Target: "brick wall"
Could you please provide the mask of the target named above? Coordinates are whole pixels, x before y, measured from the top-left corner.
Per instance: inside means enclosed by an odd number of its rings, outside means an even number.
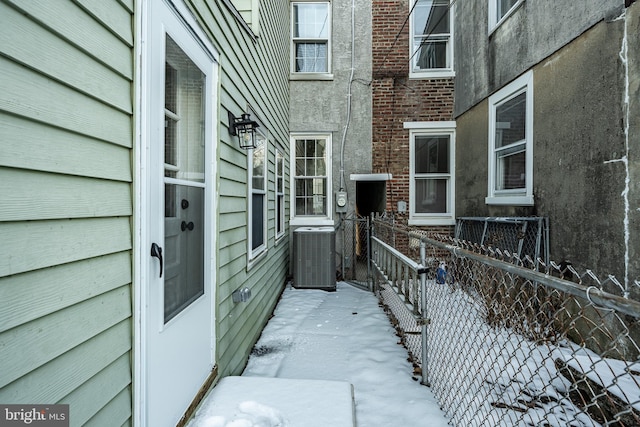
[[[372,38],[373,77],[372,86],[373,105],[372,115],[373,173],[391,173],[394,180],[387,182],[387,211],[397,211],[397,201],[409,202],[409,130],[403,128],[404,122],[421,121],[453,121],[453,98],[454,82],[453,78],[436,79],[409,79],[409,22],[407,18],[410,9],[409,0],[374,0],[372,6],[373,31]]]

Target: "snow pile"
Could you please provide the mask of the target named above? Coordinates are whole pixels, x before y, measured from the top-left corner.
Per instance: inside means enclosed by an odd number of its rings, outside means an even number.
[[[228,420],[223,416],[213,416],[205,417],[199,425],[202,427],[286,427],[288,424],[277,410],[253,401],[245,401],[238,405],[237,410],[232,419]]]
[[[353,393],[351,385],[345,382],[254,377],[238,377],[233,376],[223,378],[211,392],[188,427],[293,427],[297,426],[312,427],[354,427],[353,400]]]

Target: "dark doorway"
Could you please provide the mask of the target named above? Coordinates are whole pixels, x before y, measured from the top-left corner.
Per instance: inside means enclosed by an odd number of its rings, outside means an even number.
[[[356,181],[356,212],[359,217],[367,217],[371,215],[371,213],[382,213],[385,207],[386,181]]]

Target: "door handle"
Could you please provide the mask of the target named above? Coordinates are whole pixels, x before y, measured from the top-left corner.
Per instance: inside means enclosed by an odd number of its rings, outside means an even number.
[[[191,232],[194,228],[194,223],[192,222],[187,223],[184,221],[182,221],[181,226],[181,230],[184,231],[187,229]]]
[[[159,277],[161,278],[162,277],[163,269],[163,263],[162,248],[155,243],[152,243],[151,248],[151,256],[154,257],[158,258],[160,263],[160,273]]]

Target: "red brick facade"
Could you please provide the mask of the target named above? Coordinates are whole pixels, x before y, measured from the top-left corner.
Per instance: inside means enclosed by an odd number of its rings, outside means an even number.
[[[373,32],[372,37],[373,61],[372,104],[373,173],[391,173],[394,180],[387,182],[387,211],[396,212],[398,201],[409,202],[409,182],[410,176],[409,153],[409,130],[404,128],[404,122],[425,121],[453,121],[453,102],[454,78],[426,79],[409,79],[410,56],[408,15],[410,10],[409,0],[374,0],[372,6]]]

